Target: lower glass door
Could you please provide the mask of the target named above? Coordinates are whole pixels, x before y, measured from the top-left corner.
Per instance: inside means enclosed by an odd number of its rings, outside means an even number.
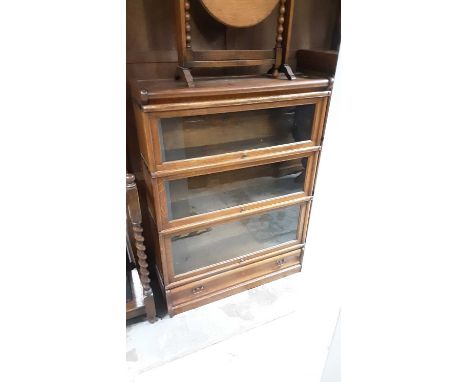
[[[297,240],[297,236],[301,204],[291,206],[266,212],[262,214],[250,216],[239,220],[220,224],[173,236],[170,241],[171,248],[169,252],[172,256],[174,274],[179,275],[256,252]]]

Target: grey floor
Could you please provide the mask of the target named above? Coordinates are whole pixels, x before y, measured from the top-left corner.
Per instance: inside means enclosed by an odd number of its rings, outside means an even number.
[[[333,335],[324,369],[321,380],[321,382],[337,382],[341,381],[341,317],[339,316],[335,330]]]
[[[153,324],[142,322],[127,327],[127,360],[129,381],[140,382],[160,380],[168,378],[173,381],[197,380],[217,380],[221,372],[223,382],[245,380],[248,372],[249,380],[282,381],[286,380],[299,381],[338,382],[340,374],[340,340],[339,307],[327,293],[325,283],[313,275],[313,267],[309,266],[299,273],[170,318],[165,318]]]

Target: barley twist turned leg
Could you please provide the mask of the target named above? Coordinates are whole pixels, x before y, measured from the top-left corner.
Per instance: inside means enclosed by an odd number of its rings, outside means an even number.
[[[132,228],[132,233],[136,250],[136,256],[135,260],[138,264],[138,271],[143,291],[144,298],[143,300],[148,321],[152,323],[156,321],[156,311],[154,297],[151,289],[147,258],[146,252],[146,248],[144,244],[143,229],[141,225],[142,219],[141,210],[139,200],[138,191],[136,187],[135,178],[133,174],[127,174],[126,178],[127,198],[127,217]]]
[[[142,234],[143,230],[140,224],[133,224],[132,227],[137,251],[136,255],[138,260],[140,278],[143,290],[145,310],[147,315],[148,321],[152,323],[156,321],[156,314],[153,294],[150,286],[150,282],[147,259],[147,256],[145,252],[146,248],[144,245],[144,238]]]

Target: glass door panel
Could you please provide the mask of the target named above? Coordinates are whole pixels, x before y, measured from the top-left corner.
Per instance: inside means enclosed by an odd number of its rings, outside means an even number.
[[[251,253],[296,240],[299,220],[300,204],[267,212],[263,214],[251,216],[237,221],[233,221],[206,228],[202,228],[195,231],[177,235],[171,238],[171,249],[174,271],[175,275],[186,273],[204,267],[246,255]]]
[[[165,181],[165,186],[169,220],[177,219],[209,212],[295,193],[304,191],[304,184],[307,162],[307,158],[303,158],[259,166],[169,181]]]
[[[159,119],[159,134],[161,145],[162,160],[166,162],[221,154],[252,149],[256,149],[310,140],[312,132],[312,124],[315,112],[315,104],[297,106],[217,114],[198,116],[166,118]]]

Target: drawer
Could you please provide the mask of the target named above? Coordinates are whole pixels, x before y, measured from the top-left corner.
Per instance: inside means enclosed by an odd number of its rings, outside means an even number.
[[[267,259],[256,263],[241,267],[194,282],[172,289],[168,292],[169,294],[172,306],[176,306],[196,299],[208,297],[213,294],[233,287],[251,280],[300,264],[301,249],[285,254]]]
[[[161,162],[170,162],[219,155],[236,152],[285,145],[293,143],[313,140],[313,125],[316,113],[315,104],[271,108],[194,116],[188,116],[154,119],[158,132]]]

